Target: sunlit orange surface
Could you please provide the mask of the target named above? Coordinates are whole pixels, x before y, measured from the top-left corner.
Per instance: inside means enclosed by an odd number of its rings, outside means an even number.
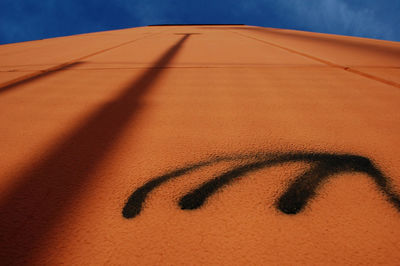
[[[155,26],[80,35],[4,45],[0,49],[0,265],[61,265],[319,265],[326,264],[400,265],[400,43],[342,36],[247,26],[209,26]]]

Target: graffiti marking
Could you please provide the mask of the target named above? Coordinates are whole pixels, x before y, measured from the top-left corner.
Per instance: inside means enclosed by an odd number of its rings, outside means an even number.
[[[140,214],[144,203],[149,193],[164,183],[204,167],[210,166],[225,161],[238,161],[249,160],[246,164],[235,165],[233,168],[214,178],[204,183],[192,191],[183,196],[179,201],[179,205],[182,210],[194,210],[202,207],[209,197],[213,195],[222,188],[245,176],[246,174],[277,165],[282,165],[294,162],[303,162],[308,164],[310,167],[294,179],[275,203],[275,207],[283,213],[292,215],[301,212],[312,198],[315,197],[320,186],[327,180],[332,177],[340,174],[352,172],[365,174],[373,180],[377,186],[386,196],[388,201],[400,212],[400,196],[396,194],[391,185],[389,180],[370,159],[359,155],[345,154],[317,153],[298,152],[294,153],[239,155],[220,157],[200,162],[182,167],[155,178],[149,181],[134,191],[128,199],[123,209],[122,213],[125,218],[133,218]]]

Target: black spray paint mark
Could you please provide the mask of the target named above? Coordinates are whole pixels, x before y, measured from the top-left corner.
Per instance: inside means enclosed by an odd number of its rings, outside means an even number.
[[[277,201],[275,205],[277,209],[286,214],[296,214],[303,210],[309,201],[315,196],[320,185],[331,177],[344,173],[352,172],[363,173],[370,177],[375,182],[378,187],[386,196],[388,201],[392,203],[396,209],[400,211],[400,198],[393,190],[388,179],[368,158],[356,155],[342,154],[316,153],[300,153],[266,154],[240,155],[225,157],[221,157],[180,168],[159,177],[156,177],[139,188],[130,196],[123,210],[123,216],[126,218],[135,218],[140,212],[147,196],[151,191],[165,182],[201,168],[215,164],[222,161],[239,161],[248,160],[247,164],[241,164],[222,174],[211,180],[204,183],[194,190],[182,197],[179,202],[179,206],[184,210],[193,210],[202,207],[208,198],[217,192],[217,191],[249,173],[269,167],[279,165],[295,162],[304,162],[309,164],[310,168],[304,172],[293,181]]]
[[[229,161],[238,160],[251,159],[251,157],[244,155],[240,156],[230,157],[216,157],[216,158],[189,165],[169,172],[165,174],[155,178],[146,183],[142,186],[135,190],[128,199],[122,212],[125,218],[133,218],[139,214],[142,209],[142,206],[147,197],[150,192],[164,183],[172,179],[174,179],[199,169],[203,167],[209,166],[223,161]]]

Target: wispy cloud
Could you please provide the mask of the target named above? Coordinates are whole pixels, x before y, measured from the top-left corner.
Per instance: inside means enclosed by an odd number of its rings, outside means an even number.
[[[0,43],[5,43],[45,38],[89,32],[164,23],[242,23],[252,25],[297,29],[321,32],[368,37],[400,41],[400,0],[385,0],[384,5],[376,0],[247,0],[237,1],[215,0],[211,1],[187,0],[183,1],[177,0],[84,0],[55,1],[51,0],[0,0]]]
[[[386,39],[396,39],[395,33],[392,25],[385,24],[377,15],[374,8],[360,5],[350,6],[347,1],[339,0],[327,0],[321,1],[311,0],[307,1],[291,0],[287,0],[285,1],[280,1],[282,4],[291,14],[292,19],[295,24],[310,30],[330,33],[334,33]]]

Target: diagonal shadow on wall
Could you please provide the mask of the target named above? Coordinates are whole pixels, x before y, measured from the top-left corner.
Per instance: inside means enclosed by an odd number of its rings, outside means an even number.
[[[40,160],[32,165],[20,176],[16,177],[19,183],[8,193],[0,203],[0,262],[7,264],[19,264],[29,262],[34,256],[36,251],[40,251],[42,241],[51,233],[51,229],[55,227],[60,220],[65,215],[74,199],[78,197],[80,193],[90,180],[93,172],[103,161],[107,153],[114,144],[126,127],[135,117],[140,106],[141,99],[150,92],[155,82],[165,68],[176,55],[190,34],[186,34],[174,45],[167,50],[156,62],[153,67],[149,69],[140,77],[122,90],[117,97],[97,110],[56,147]]]
[[[31,82],[45,78],[55,74],[59,72],[82,64],[85,62],[83,62],[78,61],[78,62],[66,63],[44,70],[40,71],[36,73],[18,78],[6,83],[5,85],[0,86],[0,94],[14,89],[22,85],[27,84]]]

